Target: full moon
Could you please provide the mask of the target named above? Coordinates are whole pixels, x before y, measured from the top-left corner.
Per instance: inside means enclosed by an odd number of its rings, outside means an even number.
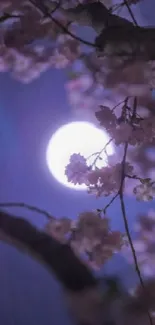
[[[64,185],[73,189],[80,190],[86,190],[86,185],[84,184],[78,185],[68,182],[67,178],[65,174],[65,168],[69,162],[70,156],[74,153],[79,153],[86,158],[90,157],[88,160],[88,165],[92,164],[96,156],[92,154],[94,154],[101,151],[110,139],[107,133],[90,123],[86,122],[72,122],[61,127],[56,131],[50,140],[47,147],[46,158],[48,167],[50,171],[57,181]],[[106,159],[106,155],[104,152],[101,156],[102,160],[98,160],[96,164],[99,168],[107,164]],[[106,149],[108,155],[112,155],[115,151],[111,142]]]

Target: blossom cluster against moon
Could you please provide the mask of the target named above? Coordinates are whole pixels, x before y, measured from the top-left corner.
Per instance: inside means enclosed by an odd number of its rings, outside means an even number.
[[[93,154],[102,150],[109,140],[108,134],[94,125],[90,123],[86,122],[72,122],[61,127],[55,132],[49,142],[47,147],[46,158],[48,167],[50,171],[57,181],[68,187],[75,189],[82,190],[86,189],[86,184],[79,185],[75,185],[68,182],[65,173],[65,166],[69,163],[70,157],[73,153],[79,153],[85,157],[85,158],[89,157]],[[106,156],[104,152],[102,155],[102,160],[99,160],[97,164],[98,167],[106,165]],[[107,145],[107,152],[110,156],[114,151],[112,144]],[[95,157],[93,155],[88,161],[90,165]]]

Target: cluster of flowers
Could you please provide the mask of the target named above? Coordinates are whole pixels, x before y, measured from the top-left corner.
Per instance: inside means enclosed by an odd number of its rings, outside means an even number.
[[[69,102],[72,108],[75,112],[82,111],[83,113],[87,111],[88,111],[89,116],[91,111],[93,112],[93,107],[96,105],[96,101],[94,97],[89,93],[85,93],[92,87],[93,83],[93,79],[87,74],[80,73],[72,74],[74,79],[70,79],[66,84],[65,89],[66,87]],[[76,77],[75,79],[74,74]]]
[[[117,146],[128,142],[129,146],[139,150],[144,146],[150,145],[154,146],[155,140],[155,118],[148,114],[145,118],[138,114],[137,111],[146,108],[151,111],[154,104],[151,98],[150,91],[150,86],[154,87],[154,61],[141,60],[137,61],[137,59],[129,60],[122,56],[114,55],[112,47],[108,49],[108,55],[100,56],[96,52],[96,48],[93,47],[94,51],[88,52],[79,42],[77,37],[72,37],[71,33],[74,27],[70,23],[65,15],[59,15],[59,9],[57,10],[58,16],[44,17],[42,10],[38,10],[34,4],[30,1],[11,0],[11,1],[1,1],[0,6],[1,11],[5,15],[1,15],[0,50],[0,72],[10,71],[14,77],[24,82],[29,82],[38,77],[40,73],[52,67],[61,68],[65,68],[69,66],[78,59],[83,63],[84,68],[81,74],[77,74],[68,82],[67,86],[70,102],[77,107],[81,104],[82,108],[95,109],[103,98],[106,90],[111,91],[110,95],[112,99],[122,99],[135,96],[137,97],[137,110],[134,114],[128,106],[124,104],[121,107],[121,113],[106,106],[102,106],[100,110],[96,115],[101,127],[105,128]],[[98,195],[108,195],[119,192],[122,176],[122,162],[118,162],[114,165],[109,165],[99,169],[94,165],[89,165],[86,159],[79,154],[73,154],[69,164],[66,168],[66,173],[68,180],[74,183],[86,183],[90,192],[94,192]],[[89,238],[88,233],[84,231],[82,220],[94,218],[89,213],[89,218],[84,217],[80,217],[75,228],[71,242],[73,248],[78,246],[80,251],[82,246],[84,252],[100,266],[114,250],[114,245],[112,244],[110,250],[108,245],[108,253],[102,253],[103,247],[100,237],[100,233],[96,236]],[[149,200],[153,198],[155,193],[154,181],[138,177],[136,178],[133,165],[126,160],[123,167],[123,177],[127,177],[130,179],[137,179],[140,182],[134,189],[137,199]],[[48,231],[50,231],[61,239],[69,233],[70,226],[70,221],[66,219],[62,221],[53,221],[51,225],[48,225]],[[115,238],[115,248],[120,248],[120,233],[110,239]],[[51,10],[57,1],[45,1],[45,6]],[[95,215],[95,220],[92,229],[97,229],[96,223],[102,228],[99,217]],[[62,1],[63,8],[70,8],[69,1]],[[139,0],[128,0],[129,5],[136,4]],[[71,7],[77,6],[77,1],[70,1]],[[68,35],[63,28],[64,27],[68,28]],[[126,48],[130,47],[127,41]],[[80,2],[85,4],[84,0]],[[105,234],[102,238],[106,238]],[[29,23],[31,20],[31,27]]]
[[[101,110],[95,114],[100,123],[100,125],[106,129],[110,135],[114,140],[116,145],[118,145],[127,141],[130,145],[134,146],[136,145],[140,145],[143,143],[151,143],[155,138],[155,117],[149,117],[144,119],[140,117],[135,113],[135,116],[132,116],[130,110],[127,105],[123,105],[121,115],[118,119],[113,111],[108,107],[104,106],[101,106]]]
[[[151,96],[149,83],[153,84],[154,77],[151,63],[143,62],[137,62],[120,69],[113,67],[115,59],[112,61],[111,72],[110,71],[106,62],[105,62],[103,68],[103,61],[109,61],[105,58],[98,57],[93,53],[91,53],[86,55],[84,60],[85,68],[82,66],[80,73],[71,73],[72,77],[68,82],[66,86],[67,91],[70,104],[76,115],[79,115],[85,117],[94,123],[96,123],[94,116],[98,106],[102,107],[101,111],[95,116],[102,120],[100,125],[109,132],[111,137],[114,138],[117,145],[129,140],[129,144],[131,145],[128,150],[132,158],[132,162],[134,165],[138,163],[140,167],[144,177],[151,177],[150,172],[153,167],[152,161],[148,158],[147,151],[148,147],[154,148],[155,142],[154,132],[155,128],[155,120],[152,114],[154,107],[154,100]],[[129,118],[116,120],[116,116],[119,117],[123,111],[123,104],[118,106],[118,103],[123,103],[125,96],[130,98],[135,95],[137,98],[137,113],[133,120],[131,125]],[[114,72],[118,80],[113,77]],[[122,79],[120,78],[120,74],[122,74]],[[113,85],[109,83],[110,79]],[[115,112],[112,110],[115,106]],[[128,115],[130,115],[129,110],[128,111]],[[111,124],[109,128],[109,123]],[[105,82],[106,75],[107,77]]]
[[[1,4],[2,12],[7,12],[8,16],[2,20],[1,24],[0,41],[0,72],[4,72],[9,71],[13,77],[25,83],[27,83],[38,77],[43,72],[52,67],[59,68],[65,68],[77,58],[79,54],[79,42],[67,35],[65,37],[59,24],[66,27],[67,23],[66,18],[58,17],[58,24],[51,20],[50,17],[44,18],[44,15],[32,5],[31,1],[18,1],[12,0]],[[31,29],[29,23],[31,20]]]
[[[80,184],[85,183],[88,187],[89,191],[97,194],[97,196],[101,196],[102,195],[107,196],[111,194],[116,193],[119,191],[121,179],[122,167],[121,163],[119,163],[113,166],[106,166],[101,168],[97,168],[97,166],[94,170],[94,166],[88,166],[87,161],[84,157],[79,154],[73,154],[70,159],[70,162],[66,168],[66,175],[69,181],[75,184]],[[128,163],[126,163],[125,166],[125,173],[131,176],[132,178],[132,170],[133,170],[132,166]]]
[[[12,0],[10,1],[2,1],[0,5],[1,12],[7,12],[10,16],[6,17],[1,23],[1,67],[1,71],[11,71],[14,76],[22,81],[27,82],[37,78],[41,72],[45,71],[52,66],[58,68],[62,68],[66,67],[75,60],[79,58],[88,66],[92,54],[83,56],[84,53],[76,39],[72,37],[65,36],[64,32],[61,26],[68,26],[67,10],[65,15],[56,16],[57,22],[49,17],[45,18],[42,12],[36,8],[32,1],[26,1]],[[144,93],[144,88],[143,83],[148,84],[148,80],[150,77],[150,63],[142,63],[138,62],[128,65],[126,69],[121,69],[114,71],[115,66],[121,63],[119,58],[102,58],[102,66],[98,55],[94,59],[94,64],[98,64],[100,68],[94,75],[103,86],[112,87],[129,83],[132,87],[132,92],[135,90],[136,83],[140,85],[142,93]],[[55,11],[57,12],[61,12],[61,8],[68,6],[75,7],[80,1],[62,1],[61,7]],[[50,13],[57,5],[58,1],[45,1],[45,4]],[[37,49],[36,42],[40,42],[40,40],[46,40],[44,45],[41,51]],[[68,29],[70,33],[73,27],[71,23]],[[30,29],[29,21],[31,20],[32,24]],[[20,63],[18,67],[18,61],[20,58]],[[90,66],[90,73],[93,72]],[[86,1],[81,1],[84,5]],[[138,68],[138,73],[134,72]],[[131,0],[130,4],[134,2]],[[63,43],[61,35],[63,37]],[[106,72],[108,66],[108,71]]]
[[[69,181],[75,184],[80,184],[84,183],[88,186],[88,191],[94,193],[98,196],[102,195],[107,196],[111,194],[120,194],[120,189],[122,178],[127,178],[132,181],[136,179],[139,183],[134,187],[133,192],[138,200],[148,201],[153,199],[155,196],[155,182],[150,178],[142,178],[135,175],[134,167],[127,160],[110,164],[101,168],[96,168],[96,161],[100,156],[101,152],[95,160],[95,164],[89,165],[87,159],[79,154],[73,154],[70,158],[70,162],[66,168],[66,174]],[[115,110],[105,106],[102,106],[100,111],[95,114],[100,123],[100,126],[106,129],[117,146],[127,143],[129,145],[138,147],[145,142],[150,142],[151,144],[155,137],[155,119],[150,117],[142,118],[138,115],[136,110],[130,110],[126,101],[122,108],[121,115],[117,116],[115,114]],[[152,241],[152,234],[146,235],[146,231],[144,231],[146,236],[144,236],[140,239],[134,241],[134,245],[138,259],[142,268],[143,273],[149,275],[154,273],[154,257],[150,256],[150,250],[153,256],[155,249],[154,243],[150,242],[150,235]],[[123,247],[125,251],[125,255],[126,257],[129,250],[131,256],[131,251],[129,248]],[[148,217],[148,223],[154,218],[151,213]],[[148,258],[152,261],[149,265],[148,263]],[[155,224],[153,220],[153,229]],[[106,151],[106,148],[102,149]],[[147,216],[146,221],[147,223]],[[142,217],[141,222],[142,224]]]
[[[101,168],[94,167],[94,165],[88,165],[86,158],[85,158],[79,154],[73,154],[70,159],[70,163],[66,166],[66,174],[68,181],[74,184],[86,184],[88,188],[88,192],[96,194],[98,196],[108,196],[114,193],[117,194],[120,188],[122,176],[122,163],[118,163],[114,165],[105,166]],[[149,178],[142,178],[134,176],[134,168],[129,162],[125,162],[124,167],[124,174],[131,182],[137,179],[137,184],[133,188],[133,192],[135,195],[137,200],[149,201],[155,198],[155,181],[153,181]]]
[[[145,142],[152,142],[155,138],[155,118],[142,118],[138,115],[136,113],[133,115],[127,104],[123,104],[121,115],[116,116],[114,110],[102,105],[100,111],[95,114],[100,123],[100,126],[106,129],[114,143],[118,146],[127,143],[131,146],[139,146]],[[107,196],[113,193],[118,193],[120,187],[122,176],[122,161],[113,163],[110,163],[110,158],[108,165],[101,168],[96,167],[96,163],[90,165],[87,159],[79,154],[73,154],[70,159],[68,166],[66,166],[66,175],[69,181],[75,184],[80,184],[84,183],[87,185],[90,192],[95,192],[98,196],[102,195]],[[136,176],[134,166],[126,160],[124,164],[124,173],[123,177],[127,177],[130,181],[137,180],[137,185],[133,188],[133,192],[138,200],[151,200],[155,195],[155,181],[148,178],[144,178]],[[106,151],[106,147],[98,154],[94,160],[95,162],[100,158],[102,151]]]
[[[107,217],[96,211],[97,212],[85,212],[80,214],[76,220],[72,220],[68,218],[54,219],[47,223],[45,230],[46,232],[57,239],[61,242],[66,242],[70,244],[72,248],[79,257],[83,256],[87,264],[91,267],[96,269],[101,267],[113,254],[121,250],[122,246],[126,244],[125,236],[118,231],[113,231],[110,229],[109,220]]]

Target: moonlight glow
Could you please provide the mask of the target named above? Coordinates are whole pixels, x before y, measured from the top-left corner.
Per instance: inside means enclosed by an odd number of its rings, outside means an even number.
[[[74,122],[63,126],[56,131],[49,142],[47,149],[46,157],[48,166],[50,171],[57,180],[64,185],[71,188],[81,190],[86,189],[86,185],[75,185],[67,181],[67,177],[65,175],[65,167],[69,162],[70,156],[74,153],[79,153],[86,158],[95,153],[101,151],[109,140],[107,133],[103,132],[103,130],[97,128],[92,124],[85,122]],[[104,152],[102,155],[102,160],[98,160],[97,166],[100,167],[106,165],[106,156]],[[114,151],[112,144],[109,144],[106,149],[108,154],[111,155]],[[89,164],[92,163],[96,156],[94,156],[89,159]]]

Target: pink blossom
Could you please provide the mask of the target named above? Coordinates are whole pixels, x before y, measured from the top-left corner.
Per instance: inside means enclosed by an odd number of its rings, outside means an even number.
[[[144,133],[143,129],[138,126],[137,128],[133,129],[132,136],[132,138],[130,140],[130,144],[134,146],[135,145],[142,145],[140,144],[144,143],[145,134]]]
[[[143,36],[144,29],[133,28],[133,45],[128,32],[125,28],[129,25],[128,21],[123,20],[124,25],[121,31],[126,31],[118,35],[119,41],[113,44],[108,39],[104,50],[99,53],[93,42],[90,52],[84,49],[82,42],[68,34],[68,31],[77,35],[77,28],[72,27],[75,19],[77,25],[87,25],[96,29],[95,19],[90,18],[86,6],[95,1],[62,0],[54,15],[45,17],[43,9],[38,9],[28,1],[14,0],[7,1],[1,0],[0,4],[1,14],[0,49],[0,73],[9,71],[12,76],[21,81],[27,83],[35,79],[52,66],[58,69],[69,68],[73,78],[67,82],[66,87],[70,105],[75,109],[80,108],[81,119],[86,111],[90,111],[89,120],[100,103],[100,110],[96,112],[96,117],[101,127],[107,130],[116,145],[120,145],[116,150],[120,159],[112,162],[107,158],[107,166],[100,168],[89,167],[85,158],[80,154],[73,154],[66,169],[66,174],[69,181],[75,184],[86,184],[89,192],[94,193],[98,196],[106,196],[119,193],[122,178],[126,177],[123,190],[126,190],[126,180],[130,181],[136,180],[133,191],[137,200],[147,201],[155,197],[155,184],[152,180],[147,182],[139,175],[148,173],[147,162],[141,154],[150,143],[154,149],[155,141],[155,118],[152,113],[155,106],[155,102],[151,97],[150,84],[153,88],[155,84],[154,62],[153,57],[155,50],[155,45],[152,39],[152,29],[147,29],[147,37],[141,37],[140,46],[136,46],[134,36],[140,32]],[[122,240],[119,232],[109,233],[108,225],[99,214],[90,212],[80,215],[73,228],[68,220],[55,220],[48,224],[46,231],[61,241],[67,233],[72,238],[71,245],[78,251],[86,254],[91,253],[92,265],[95,260],[95,265],[101,266],[116,250],[121,248]],[[153,214],[152,219],[149,215],[141,217],[138,227],[138,238],[135,242],[135,249],[144,272],[149,274],[151,267],[155,272],[155,224]],[[132,161],[139,159],[139,167],[142,163],[145,168],[139,168],[133,176],[133,166],[128,162],[131,146],[134,147]],[[85,14],[78,17],[78,11],[76,7],[80,2],[84,4]],[[77,74],[72,63],[78,59],[81,63],[82,68]],[[48,10],[55,8],[55,1],[43,1]],[[121,17],[110,15],[109,19],[122,23]],[[68,8],[73,8],[75,16],[70,20]],[[16,14],[21,16],[15,18],[5,17],[5,11],[11,15]],[[123,145],[127,141],[129,146],[125,157]],[[137,48],[142,59],[137,59],[136,53],[132,53]],[[127,0],[129,5],[136,4],[139,0]],[[100,82],[100,92],[97,92],[98,88]],[[43,46],[35,45],[41,42]],[[102,7],[101,1],[97,3]],[[110,0],[105,1],[105,6]],[[37,6],[41,1],[36,1]],[[124,55],[119,55],[123,50]],[[103,7],[103,13],[107,9]],[[101,30],[105,26],[99,26]],[[120,40],[123,34],[124,39]],[[117,105],[120,99],[121,103]],[[66,32],[63,27],[67,28]]]
[[[117,146],[118,145],[122,143],[126,143],[124,142],[129,141],[130,143],[130,139],[132,135],[133,130],[131,125],[127,124],[129,123],[121,122],[123,123],[120,123],[117,127],[112,129],[111,132],[112,135]]]
[[[115,127],[116,127],[116,122],[117,120],[115,115],[111,110],[109,107],[105,106],[100,106],[100,111],[99,111],[95,113],[96,117],[99,121],[101,126],[105,127],[108,131]]]
[[[92,78],[90,76],[86,75],[83,74],[78,77],[74,78],[74,79],[67,82],[66,87],[68,91],[75,91],[73,90],[79,91],[79,92],[83,90],[87,90],[92,84]]]
[[[114,167],[104,167],[104,168],[93,170],[95,171],[91,171],[87,174],[88,186],[91,191],[94,189],[96,192],[96,193],[98,196],[103,195],[109,195],[118,190],[120,185],[119,186],[120,182],[118,184],[116,181],[116,174],[119,179],[120,177],[120,173],[119,176]]]
[[[66,56],[62,54],[57,50],[59,49],[56,49],[53,54],[51,62],[55,68],[59,69],[64,68],[65,68],[69,65],[70,61],[65,57]]]
[[[145,183],[143,184],[137,185],[134,189],[133,191],[136,196],[137,200],[149,201],[153,199],[154,197],[155,199],[155,184],[152,185],[151,183]]]
[[[148,140],[152,141],[153,138],[155,138],[155,118],[153,117],[150,117],[146,118],[142,121],[140,122],[140,126],[142,129],[144,133],[145,139]]]
[[[69,163],[66,167],[65,173],[69,181],[75,184],[81,184],[85,183],[86,179],[87,171],[88,173],[89,168],[86,163],[86,160],[82,155],[78,154],[74,154],[70,157],[70,161]]]

